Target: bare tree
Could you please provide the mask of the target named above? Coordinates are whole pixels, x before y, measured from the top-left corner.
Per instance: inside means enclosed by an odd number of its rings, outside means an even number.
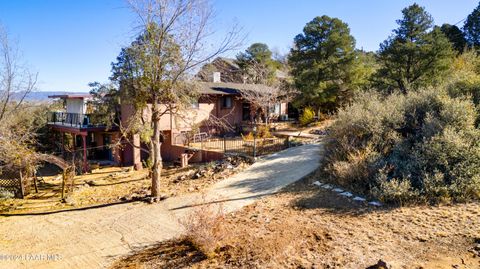
[[[38,74],[30,72],[20,60],[19,53],[15,46],[12,46],[6,30],[0,25],[0,104],[0,124],[10,114],[15,112],[21,105],[27,95],[35,88]]]
[[[212,22],[212,8],[207,0],[128,0],[131,10],[138,16],[138,28],[140,33],[136,40],[128,47],[123,49],[113,66],[112,80],[118,84],[123,101],[127,101],[138,111],[128,124],[136,128],[128,128],[131,133],[140,133],[145,143],[150,145],[149,153],[153,164],[152,169],[152,183],[151,194],[154,201],[160,197],[160,180],[162,167],[161,146],[161,140],[162,132],[160,124],[162,116],[170,116],[177,115],[190,106],[193,100],[197,97],[194,83],[189,82],[193,69],[227,51],[238,47],[239,33],[238,27],[233,27],[217,45],[212,51],[207,40],[213,33],[209,28]]]
[[[251,116],[255,122],[262,116],[266,117],[265,118],[265,122],[268,126],[269,123],[270,111],[272,107],[276,104],[280,102],[280,89],[277,87],[272,87],[264,85],[259,84],[255,84],[248,88],[241,91],[241,97],[245,100],[250,104],[250,108]]]
[[[242,98],[250,103],[251,116],[256,120],[263,115],[265,118],[265,122],[268,126],[269,122],[270,110],[278,103],[291,101],[297,93],[288,81],[274,77],[273,79],[270,77],[269,70],[264,64],[253,61],[249,65],[250,77],[253,83],[241,91]]]
[[[24,105],[24,100],[27,95],[34,90],[37,79],[37,73],[31,73],[21,61],[20,55],[16,47],[11,42],[5,29],[0,24],[0,174],[12,174],[16,176],[22,175],[27,177],[33,175],[35,171],[37,163],[41,160],[41,156],[34,151],[35,139],[34,125],[33,123],[34,113],[38,113],[38,108]]]

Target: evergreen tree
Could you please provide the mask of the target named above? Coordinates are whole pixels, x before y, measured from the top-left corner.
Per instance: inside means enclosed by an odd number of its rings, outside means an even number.
[[[243,52],[239,53],[236,58],[236,62],[239,66],[242,71],[245,78],[245,82],[250,83],[268,84],[272,83],[275,78],[275,72],[278,68],[280,64],[272,59],[272,52],[266,44],[262,43],[254,43]]]
[[[397,21],[399,27],[393,31],[394,34],[380,45],[378,57],[381,66],[376,75],[376,81],[385,89],[389,91],[397,89],[404,93],[416,88],[424,86],[433,85],[441,81],[446,72],[449,68],[453,55],[451,44],[445,35],[437,28],[431,30],[433,26],[433,19],[421,6],[414,4],[402,10],[403,18]]]
[[[448,38],[451,43],[453,48],[459,53],[463,52],[467,44],[466,40],[465,35],[457,26],[448,24],[443,24],[440,28],[441,32]]]
[[[464,24],[463,29],[467,42],[469,46],[477,48],[477,49],[480,48],[480,3],[479,6],[473,10],[471,14],[469,14]]]
[[[315,18],[306,24],[302,33],[296,36],[294,40],[294,46],[291,50],[290,55],[288,59],[294,79],[295,86],[300,92],[297,104],[303,106],[312,106],[318,110],[327,111],[331,111],[348,102],[353,94],[354,85],[356,76],[356,64],[355,39],[350,34],[350,30],[347,24],[336,18],[331,18],[327,16],[323,16]]]

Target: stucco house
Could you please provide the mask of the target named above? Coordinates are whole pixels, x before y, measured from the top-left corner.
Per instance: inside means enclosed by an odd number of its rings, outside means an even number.
[[[182,153],[189,152],[189,148],[185,146],[185,139],[201,133],[210,136],[222,135],[226,133],[239,133],[251,124],[251,104],[242,98],[241,92],[259,86],[240,83],[222,82],[222,75],[216,72],[212,75],[212,82],[202,81],[197,82],[200,97],[197,102],[193,103],[189,109],[175,115],[166,114],[161,117],[161,127],[163,135],[162,152],[162,158],[166,161],[174,161],[180,158]],[[62,142],[60,151],[64,151],[64,134],[69,133],[73,138],[75,152],[82,152],[83,168],[87,172],[89,163],[93,162],[115,164],[113,165],[142,167],[142,162],[149,157],[141,148],[146,146],[141,143],[139,135],[133,135],[127,138],[123,138],[116,124],[105,124],[92,122],[89,113],[88,101],[93,97],[88,94],[68,94],[50,96],[64,101],[64,111],[54,111],[49,114],[48,124],[57,140]],[[272,118],[280,119],[285,118],[288,112],[288,106],[285,102],[273,105],[270,113]],[[133,113],[132,106],[125,102],[120,109],[120,121],[125,127]],[[207,161],[224,157],[216,153],[209,153],[195,152],[192,161]],[[215,121],[220,121],[224,124],[211,124]],[[149,113],[147,109],[144,113]]]

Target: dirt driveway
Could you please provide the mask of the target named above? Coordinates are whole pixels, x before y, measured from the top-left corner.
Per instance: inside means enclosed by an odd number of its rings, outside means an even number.
[[[85,210],[75,210],[51,214],[4,217],[0,218],[0,268],[103,268],[108,266],[113,260],[134,250],[151,244],[178,236],[183,232],[178,220],[187,215],[190,209],[201,203],[221,203],[226,211],[233,211],[252,203],[265,196],[275,193],[285,186],[302,178],[315,170],[318,166],[323,148],[321,144],[312,144],[286,150],[263,158],[244,171],[214,185],[204,196],[196,194],[173,198],[157,204],[146,204],[142,202],[126,203]]]

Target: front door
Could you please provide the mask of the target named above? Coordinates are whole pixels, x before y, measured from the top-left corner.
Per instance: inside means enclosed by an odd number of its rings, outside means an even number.
[[[111,146],[111,135],[109,134],[103,134],[103,145],[104,153],[106,157],[109,161],[113,161],[113,157],[112,150],[110,146]]]
[[[242,120],[245,121],[249,121],[251,120],[251,116],[250,105],[249,103],[243,103],[242,106]]]

